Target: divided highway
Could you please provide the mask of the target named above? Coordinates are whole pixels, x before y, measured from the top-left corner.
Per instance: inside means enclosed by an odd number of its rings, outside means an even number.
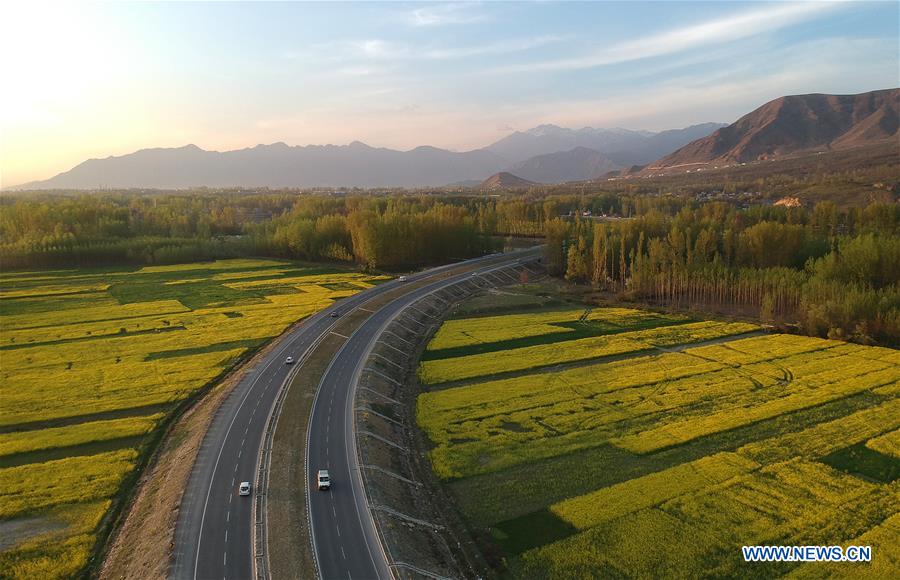
[[[375,312],[358,328],[332,360],[321,381],[312,409],[307,441],[307,483],[312,487],[318,469],[328,469],[333,487],[326,493],[309,493],[309,510],[315,556],[321,577],[327,579],[386,579],[392,576],[366,503],[366,496],[358,464],[354,435],[354,386],[363,370],[369,352],[388,322],[406,307],[428,294],[472,277],[472,271],[438,281],[410,292],[392,301]],[[482,266],[478,271],[490,270],[522,258],[522,253]]]
[[[218,410],[204,438],[182,500],[175,535],[175,554],[170,576],[177,579],[253,579],[253,500],[236,494],[241,481],[255,481],[260,448],[270,411],[292,367],[284,364],[286,356],[299,357],[339,321],[329,315],[336,309],[344,314],[401,285],[396,280],[366,290],[308,318],[280,342],[277,347],[247,372]],[[352,439],[352,400],[350,389],[366,352],[381,326],[397,311],[426,293],[472,275],[468,273],[455,275],[404,294],[373,313],[351,337],[332,362],[321,383],[312,410],[307,470],[331,469],[334,486],[332,493],[310,493],[314,544],[321,578],[390,578],[383,555],[370,553],[381,548],[367,512],[361,481],[351,476],[356,461]],[[520,258],[533,250],[498,256],[488,256],[428,270],[408,277],[408,282],[427,280],[466,265],[490,267]]]

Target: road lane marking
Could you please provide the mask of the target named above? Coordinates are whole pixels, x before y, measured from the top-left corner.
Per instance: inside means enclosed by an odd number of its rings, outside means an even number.
[[[200,519],[200,527],[196,544],[196,550],[193,556],[194,560],[193,579],[197,579],[200,558],[199,557],[202,545],[203,531],[205,524],[205,516],[207,511],[216,473],[230,433],[239,415],[241,410],[256,386],[261,374],[264,374],[276,360],[274,356],[255,377],[247,388],[235,410],[221,439],[215,461],[212,466],[211,477],[207,488]],[[283,353],[286,349],[276,347],[275,352]],[[233,493],[228,496],[230,505],[233,499]],[[222,406],[217,410],[217,414],[222,411]],[[255,373],[257,366],[250,370]]]
[[[334,376],[338,379],[336,383],[329,385],[327,378],[334,369],[336,363],[344,357],[340,355],[350,355],[351,358],[359,352],[366,352],[366,345],[348,344],[353,341],[348,340],[340,350],[333,356],[317,386],[307,426],[307,439],[305,452],[304,467],[310,474],[311,444],[314,439],[313,427],[317,410],[321,415],[321,408],[317,403],[323,390],[330,390],[331,394],[328,415],[332,415],[334,395],[337,389],[344,387],[341,383],[345,382],[346,371],[339,371]],[[433,276],[436,281],[425,287],[437,286],[437,282],[447,278],[447,282],[430,292],[412,291],[402,298],[410,299],[423,295],[430,295],[442,289],[451,283],[462,280],[464,274],[440,276],[438,271],[443,271],[440,267],[437,271],[432,272],[432,276],[426,276],[426,280]],[[313,549],[313,555],[316,562],[316,566],[319,570],[318,551],[316,539],[316,526],[311,523],[310,528],[310,537]],[[374,324],[373,320],[378,318],[377,313],[386,311],[390,315],[391,311],[389,306],[382,307],[379,311],[372,311],[359,306],[358,309],[377,314],[368,321],[364,322],[363,326],[370,323]],[[351,484],[351,490],[354,496],[354,502],[357,509],[357,516],[362,520],[357,496],[355,488]],[[314,505],[310,500],[311,494],[306,494],[308,514],[315,511]],[[370,547],[367,540],[366,545],[370,558],[374,561]],[[328,446],[326,446],[326,467],[329,463],[328,458]],[[347,576],[352,580],[352,573],[347,569]],[[336,517],[336,511],[333,504],[332,506]],[[345,397],[346,401],[350,401],[350,397]],[[351,336],[356,336],[359,329]],[[351,376],[357,377],[356,371]],[[342,391],[343,396],[349,394]],[[352,429],[349,429],[350,434],[352,437]],[[476,259],[477,263],[483,259]],[[349,345],[349,349],[343,348]],[[352,392],[353,388],[348,390]],[[347,451],[350,448],[348,444]]]
[[[350,338],[349,337],[334,331],[329,332],[346,340],[346,339]]]
[[[342,544],[341,546],[341,551],[343,559],[346,560],[346,555]]]
[[[225,543],[229,542],[228,541],[228,530],[226,527],[225,534]]]

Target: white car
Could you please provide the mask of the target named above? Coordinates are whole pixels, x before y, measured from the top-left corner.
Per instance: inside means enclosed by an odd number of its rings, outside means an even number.
[[[317,474],[317,482],[318,490],[322,491],[326,491],[330,489],[331,482],[328,470],[319,470]]]
[[[294,361],[293,357],[289,356],[288,356],[285,361],[285,364],[293,364],[294,362]]]
[[[398,278],[398,282],[404,283],[402,282],[407,282],[408,279],[407,276],[401,276],[399,277]]]
[[[251,486],[250,482],[246,481],[240,483],[239,488],[239,496],[249,496],[251,493]]]

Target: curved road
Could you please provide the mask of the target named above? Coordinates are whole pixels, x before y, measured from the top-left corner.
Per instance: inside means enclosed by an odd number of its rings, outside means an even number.
[[[309,494],[309,510],[314,550],[320,576],[326,579],[386,579],[392,577],[368,507],[359,468],[354,437],[354,390],[370,350],[392,318],[408,306],[428,294],[469,278],[473,272],[467,272],[426,285],[392,301],[371,315],[351,336],[332,360],[322,379],[312,408],[307,441],[307,480],[310,489],[315,490],[316,471],[328,468],[333,488],[327,492]],[[517,258],[523,258],[520,253],[489,264],[476,271],[504,268]]]
[[[298,358],[338,321],[329,315],[334,310],[346,313],[382,294],[402,285],[393,280],[342,300],[305,320],[299,327],[283,338],[277,347],[248,371],[217,411],[202,443],[181,503],[175,536],[175,551],[170,577],[180,579],[249,579],[253,577],[252,497],[237,496],[237,485],[243,481],[255,481],[260,448],[271,409],[291,368],[283,362],[288,355]],[[350,487],[350,454],[352,419],[351,377],[374,333],[395,309],[436,288],[471,275],[466,273],[411,291],[378,310],[354,333],[334,359],[320,385],[312,413],[312,421],[319,422],[310,430],[309,469],[316,471],[321,463],[333,466],[334,491],[326,494],[312,494],[311,509],[316,554],[322,577],[358,578],[389,577],[386,568],[375,573],[377,558],[369,553],[368,546],[381,545],[366,524],[367,513],[357,511],[362,489]],[[444,266],[408,276],[409,281],[426,280],[462,266],[483,264],[487,267],[522,257],[522,251],[499,256],[487,256]],[[334,540],[355,532],[354,544],[348,539]],[[323,514],[332,513],[333,519],[323,519]],[[343,467],[335,455],[343,454]],[[351,373],[341,372],[349,366]]]

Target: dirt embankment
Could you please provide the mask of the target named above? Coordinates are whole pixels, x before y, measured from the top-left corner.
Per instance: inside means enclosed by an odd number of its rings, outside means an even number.
[[[139,480],[136,492],[108,546],[99,575],[100,579],[164,579],[168,573],[174,548],[174,535],[182,497],[203,438],[217,409],[245,373],[277,346],[287,332],[258,352],[246,363],[236,368],[186,411],[170,428],[159,448]]]

